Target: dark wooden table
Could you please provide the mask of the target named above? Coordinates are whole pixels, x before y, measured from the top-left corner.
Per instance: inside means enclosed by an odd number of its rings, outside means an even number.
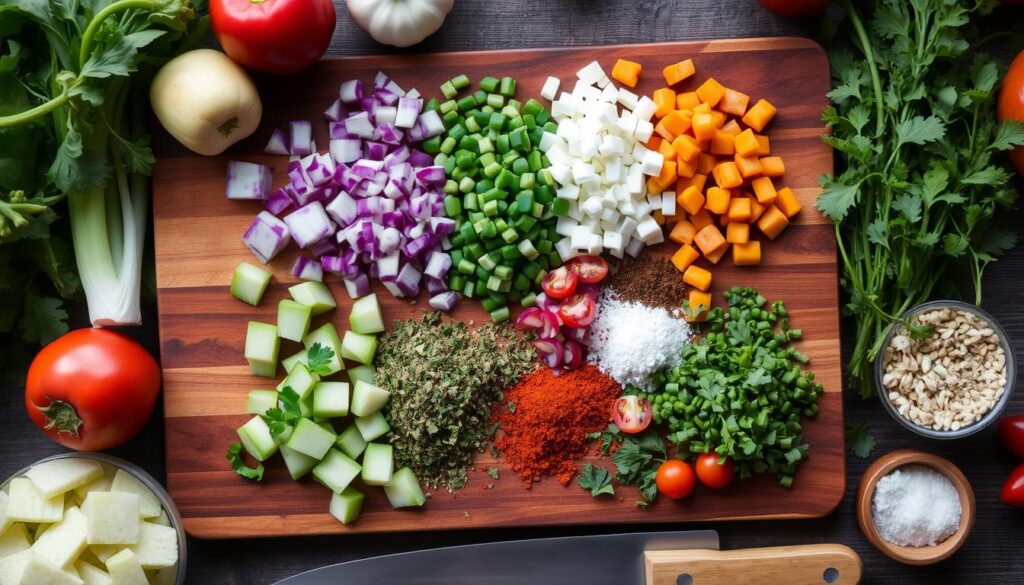
[[[929,567],[908,567],[884,557],[865,540],[857,525],[853,497],[859,480],[870,461],[850,457],[847,466],[847,494],[836,513],[818,520],[743,522],[681,525],[677,528],[714,528],[720,533],[723,549],[828,542],[843,543],[855,549],[864,559],[866,583],[890,584],[937,583],[1007,584],[1024,582],[1024,558],[1020,545],[1024,524],[1024,511],[1006,507],[998,501],[999,489],[1016,462],[999,446],[993,432],[948,444],[916,437],[889,418],[877,401],[847,397],[847,422],[869,422],[878,445],[871,459],[897,448],[918,448],[945,456],[961,467],[974,486],[978,505],[977,524],[963,549],[948,561]],[[525,0],[499,2],[484,0],[458,0],[443,29],[415,50],[436,51],[625,43],[711,38],[814,34],[816,22],[779,19],[763,11],[754,0]],[[401,534],[231,541],[189,541],[189,585],[265,585],[295,573],[332,563],[421,548],[520,538],[615,532],[615,527],[597,526],[602,518],[595,518],[592,529],[492,529],[468,532]],[[42,457],[62,451],[34,428],[25,414],[20,389],[0,389],[0,479]],[[1024,245],[988,269],[985,276],[986,296],[983,304],[1006,328],[1018,353],[1024,352],[1024,305],[1020,292],[1020,275],[1024,273]],[[138,463],[157,477],[163,477],[164,457],[162,415],[158,412],[138,438],[111,453]],[[329,55],[373,54],[389,51],[371,40],[352,23],[341,0],[335,0],[340,18]],[[145,325],[131,332],[156,355],[158,349],[155,307],[147,307]],[[1006,223],[1018,233],[1024,232],[1024,218],[1013,212]],[[1016,395],[1008,412],[1024,412],[1024,394]]]

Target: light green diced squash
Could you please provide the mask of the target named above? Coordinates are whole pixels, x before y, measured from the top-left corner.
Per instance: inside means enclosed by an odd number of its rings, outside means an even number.
[[[74,562],[87,546],[87,519],[76,506],[66,509],[62,521],[54,525],[41,536],[36,539],[32,546],[35,556],[56,567],[63,567]]]
[[[310,307],[313,315],[318,315],[329,311],[337,307],[336,302],[327,285],[322,282],[308,281],[293,286],[288,289],[290,294],[294,300],[302,304]]]
[[[329,508],[330,513],[343,524],[347,524],[356,520],[360,513],[365,497],[362,493],[351,487],[348,487],[339,493],[333,493]]]
[[[347,416],[349,412],[350,395],[349,384],[344,382],[325,382],[321,381],[316,384],[313,391],[313,416],[320,419],[326,419]]]
[[[358,299],[353,302],[349,317],[350,327],[355,333],[364,334],[372,334],[385,331],[385,327],[382,312],[376,294],[371,294]]]
[[[6,529],[15,522],[7,516],[7,512],[9,501],[9,493],[0,490],[0,534],[3,534]]]
[[[155,518],[150,521],[156,524],[163,526],[171,526],[170,520],[165,510],[161,510],[160,514]]]
[[[278,446],[280,452],[280,447],[284,446],[287,442],[291,435],[294,431],[294,427],[286,425],[283,431],[278,435],[273,437],[275,442]]]
[[[251,320],[248,324],[244,355],[250,366],[250,370],[253,375],[265,377],[274,377],[277,367],[277,363],[280,344],[276,326]]]
[[[336,493],[343,491],[361,472],[360,465],[346,455],[335,449],[330,449],[323,459],[312,471],[314,477],[321,483]]]
[[[139,542],[130,548],[135,554],[140,565],[146,570],[160,569],[175,566],[178,560],[178,549],[177,532],[174,528],[157,525],[147,522],[142,522],[141,527]]]
[[[143,518],[156,518],[162,511],[162,506],[160,501],[156,495],[144,484],[137,478],[130,473],[122,469],[118,469],[115,475],[111,485],[110,491],[114,492],[131,493],[138,495],[140,499],[140,516]]]
[[[267,288],[271,278],[272,273],[247,262],[243,262],[236,267],[232,277],[230,291],[235,298],[253,306],[257,306]]]
[[[297,364],[288,375],[278,386],[278,391],[282,390],[286,387],[290,387],[301,399],[310,395],[315,385],[320,379],[318,375],[310,373],[307,367],[302,364]]]
[[[308,353],[306,349],[303,349],[283,360],[282,361],[282,365],[286,372],[290,373],[291,371],[298,362],[308,367]]]
[[[88,545],[130,545],[138,542],[140,530],[140,499],[136,493],[112,492],[93,492],[87,495],[81,509],[86,518],[87,539]]]
[[[122,550],[123,550],[129,547],[126,545],[90,545],[86,552],[90,552],[104,565],[108,559]]]
[[[376,336],[359,334],[352,331],[347,331],[344,336],[341,347],[341,354],[343,358],[353,360],[363,364],[371,364],[375,356],[378,342]]]
[[[352,414],[358,417],[366,417],[382,409],[386,404],[390,397],[390,392],[374,385],[362,381],[358,381],[354,384],[351,408]]]
[[[25,474],[32,482],[42,496],[48,498],[63,494],[103,476],[103,468],[101,464],[95,461],[79,458],[62,458],[48,461],[32,466]]]
[[[176,585],[177,581],[177,566],[167,568],[154,571],[150,576],[150,585]]]
[[[264,415],[267,410],[278,407],[278,394],[276,390],[270,390],[257,389],[250,390],[247,396],[246,409],[247,413],[255,415]]]
[[[361,380],[366,383],[376,385],[376,369],[371,365],[360,365],[355,367],[348,369],[347,373],[352,384],[354,385],[357,381]]]
[[[330,323],[327,323],[312,331],[305,336],[302,341],[304,346],[308,350],[318,343],[322,346],[332,350],[334,354],[327,364],[328,371],[323,375],[330,375],[338,372],[345,368],[342,359],[342,345],[341,340],[334,325]]]
[[[109,491],[118,468],[111,465],[102,464],[103,470],[103,475],[93,481],[78,487],[74,489],[75,500],[79,507],[89,492],[96,491]]]
[[[116,585],[109,574],[102,569],[92,564],[80,560],[74,564],[74,567],[83,581],[84,585]]]
[[[280,446],[280,453],[292,479],[297,480],[308,474],[319,462],[319,460],[289,448],[285,443]]]
[[[413,471],[409,467],[404,467],[393,474],[390,482],[384,485],[384,491],[393,508],[415,507],[422,506],[426,501],[426,497]]]
[[[248,454],[258,461],[264,461],[277,452],[277,444],[274,440],[267,424],[263,418],[259,416],[255,416],[237,430],[238,436],[244,448]]]
[[[292,434],[286,444],[289,448],[319,460],[323,459],[336,441],[336,435],[309,419],[303,418],[298,421]]]
[[[370,443],[366,447],[362,462],[362,481],[368,485],[385,485],[390,481],[393,473],[393,448],[390,444]]]
[[[383,436],[389,432],[390,428],[386,420],[381,412],[378,411],[366,417],[355,418],[354,423],[364,440],[369,442]]]
[[[29,536],[24,524],[20,523],[16,523],[0,534],[0,560],[28,549],[31,545],[29,540]]]
[[[311,320],[311,308],[308,306],[289,299],[283,299],[279,302],[278,313],[278,335],[283,339],[300,342],[307,333]]]
[[[351,458],[356,459],[362,454],[366,447],[367,443],[363,438],[358,428],[354,425],[351,425],[339,434],[335,445]]]
[[[20,585],[27,565],[34,555],[30,549],[27,549],[11,555],[0,560],[0,585]]]
[[[116,585],[149,585],[146,575],[134,552],[129,549],[124,549],[107,559],[106,564],[107,569]]]
[[[30,557],[23,570],[20,583],[24,585],[83,585],[83,581],[78,577],[50,563],[33,553]]]
[[[64,496],[60,495],[50,498],[45,498],[36,488],[31,480],[24,477],[12,479],[9,485],[9,498],[4,521],[11,521],[31,523],[48,523],[59,522],[63,516],[64,506]]]

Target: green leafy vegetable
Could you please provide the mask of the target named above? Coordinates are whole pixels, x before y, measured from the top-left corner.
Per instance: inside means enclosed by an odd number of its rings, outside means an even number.
[[[614,495],[615,493],[611,475],[604,467],[597,467],[592,464],[588,463],[585,467],[577,482],[582,489],[587,490],[595,497],[603,494]]]
[[[237,474],[247,479],[258,481],[262,480],[264,471],[264,467],[262,463],[257,463],[255,468],[247,466],[241,457],[242,445],[236,442],[230,445],[227,454],[227,458]]]
[[[973,286],[975,303],[981,302],[981,279],[986,266],[1015,245],[1016,235],[993,227],[992,220],[1017,199],[1002,152],[1024,143],[1024,128],[1019,122],[997,124],[994,103],[1001,73],[992,57],[972,50],[971,18],[987,13],[998,3],[991,0],[950,1],[946,0],[875,0],[859,3],[843,0],[857,54],[837,46],[830,51],[834,88],[829,96],[835,104],[822,115],[832,134],[823,139],[840,154],[842,173],[821,177],[823,188],[816,207],[834,222],[843,269],[842,282],[850,297],[843,310],[856,318],[857,335],[848,372],[863,397],[875,394],[871,368],[886,332],[910,307],[930,299],[938,288],[946,296],[956,296],[950,285],[965,280]],[[915,336],[928,335],[927,330],[905,322]]]
[[[267,423],[272,437],[277,437],[286,432],[288,428],[294,427],[302,416],[299,403],[300,399],[298,395],[290,386],[286,386],[278,392],[278,400],[281,407],[268,409],[262,416]]]
[[[848,423],[845,428],[845,440],[847,451],[852,454],[862,459],[869,457],[876,444],[875,438],[870,434],[867,423]]]
[[[491,467],[487,469],[487,475],[493,479],[497,481],[500,477],[499,471],[497,467]]]
[[[330,348],[319,343],[315,343],[307,351],[307,358],[308,370],[314,374],[326,375],[331,373],[331,360],[335,357],[335,352]]]

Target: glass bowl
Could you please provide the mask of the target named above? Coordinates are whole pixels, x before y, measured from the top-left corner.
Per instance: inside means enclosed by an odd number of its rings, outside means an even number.
[[[898,331],[903,329],[901,325],[892,326],[886,336],[882,348],[875,360],[874,369],[876,386],[881,400],[890,415],[906,428],[922,436],[937,439],[954,439],[966,437],[980,432],[998,419],[1008,404],[1015,387],[1016,373],[1016,362],[1013,350],[1006,332],[996,320],[985,311],[973,305],[961,301],[951,300],[935,300],[918,305],[908,310],[903,316],[909,318],[933,309],[946,308],[971,313],[988,323],[995,333],[1006,359],[1006,385],[1002,395],[995,404],[980,420],[956,430],[937,430],[919,425],[901,415],[888,396],[888,392],[882,383],[887,349]]]
[[[175,578],[175,585],[184,585],[186,572],[187,558],[187,546],[186,535],[179,512],[165,488],[154,478],[139,466],[120,458],[100,453],[76,452],[67,452],[43,458],[15,473],[0,484],[0,491],[5,491],[11,480],[22,476],[31,468],[41,463],[53,460],[69,458],[88,459],[120,469],[129,473],[141,482],[157,497],[166,513],[172,528],[177,532],[178,544],[178,558],[177,571]]]

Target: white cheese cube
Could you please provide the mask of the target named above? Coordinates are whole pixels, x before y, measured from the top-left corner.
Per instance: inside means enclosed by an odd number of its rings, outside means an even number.
[[[146,575],[135,554],[130,549],[124,549],[106,560],[106,565],[107,569],[112,579],[116,585],[149,585]]]
[[[636,212],[635,205],[632,200],[628,200],[620,203],[618,208],[620,213],[625,216],[635,216]]]
[[[606,76],[608,75],[602,75],[602,76],[597,82],[597,86],[603,88],[611,84],[611,80]]]
[[[600,64],[596,60],[587,64],[576,73],[578,79],[588,84],[593,84],[605,77],[605,73]]]
[[[664,241],[664,238],[661,227],[651,216],[641,221],[637,226],[636,231],[637,237],[647,245],[653,245]]]
[[[571,93],[581,99],[584,99],[585,94],[587,89],[597,89],[593,86],[593,82],[587,82],[581,79],[577,79],[574,85]]]
[[[571,117],[575,113],[575,109],[569,100],[563,99],[570,94],[563,93],[558,99],[552,102],[551,107],[551,115],[556,121],[560,121],[565,118]]]
[[[566,237],[558,241],[555,245],[555,249],[563,261],[566,261],[579,255],[573,248],[571,242],[570,238]]]
[[[566,215],[577,222],[579,222],[583,217],[579,209],[577,201],[570,201],[569,209]]]
[[[60,521],[64,510],[64,495],[58,495],[52,498],[44,498],[35,487],[30,479],[23,477],[11,480],[9,487],[9,498],[4,520],[32,523],[51,523]]]
[[[603,238],[603,247],[608,250],[614,255],[617,251],[619,255],[616,257],[621,257],[624,246],[622,235],[616,231],[604,231]]]
[[[636,107],[635,106],[632,110],[633,115],[638,119],[646,121],[649,121],[657,109],[657,104],[647,96],[642,96],[638,99]]]
[[[641,253],[645,246],[644,241],[634,238],[626,245],[625,252],[632,257],[637,257]]]
[[[653,210],[650,205],[645,199],[641,201],[636,203],[634,216],[637,220],[641,222],[650,217]]]
[[[599,148],[599,153],[605,157],[610,157],[614,155],[620,155],[624,153],[624,144],[621,137],[610,134],[606,134],[602,139]]]
[[[113,480],[110,491],[115,492],[130,493],[139,496],[140,512],[141,517],[146,518],[153,518],[158,516],[162,510],[162,506],[159,500],[153,492],[134,476],[122,469],[118,469]]]
[[[662,194],[663,199],[661,208],[663,213],[666,217],[675,215],[677,204],[675,192],[666,192]]]
[[[603,89],[601,95],[601,101],[612,104],[616,103],[618,98],[618,89],[612,84],[607,84]]]
[[[591,197],[580,204],[580,210],[587,215],[593,217],[599,217],[604,208],[602,203],[603,199],[599,197]]]
[[[601,90],[593,86],[581,86],[578,82],[576,87],[573,93],[579,97],[584,103],[599,101],[601,96]],[[580,111],[583,111],[581,107]]]
[[[554,100],[557,94],[560,83],[559,78],[549,76],[546,80],[540,92],[540,96],[550,101]]]
[[[567,137],[565,150],[568,156],[566,162],[571,166],[575,159],[581,159],[580,141],[579,136],[574,136]]]
[[[641,165],[637,164],[632,164],[627,171],[626,184],[627,192],[632,195],[636,195],[644,193],[646,188],[645,179],[643,175],[643,169]]]
[[[9,500],[9,496],[7,492],[0,491],[0,534],[3,534],[6,529],[14,523],[14,521],[7,517],[7,512]]]
[[[600,143],[597,134],[589,134],[582,137],[579,142],[580,146],[580,153],[584,160],[588,161],[594,158],[598,155]]]
[[[109,491],[113,481],[117,468],[107,465],[103,465],[103,475],[92,481],[74,489],[74,492],[77,503],[80,505],[88,493],[92,491]]]
[[[555,138],[558,142],[550,147],[545,153],[545,155],[552,166],[563,166],[567,167],[571,166],[572,158],[568,152],[568,143],[557,136]]]
[[[129,547],[125,545],[92,545],[86,550],[92,553],[97,559],[104,563],[110,558],[122,550],[128,549]]]
[[[33,557],[31,549],[27,549],[11,555],[0,560],[0,585],[21,585],[24,572],[27,565]]]
[[[64,567],[74,562],[87,546],[87,522],[85,517],[77,507],[71,507],[65,511],[62,521],[54,525],[41,536],[37,538],[32,547],[35,556],[56,567]]]
[[[600,197],[601,197],[602,204],[605,209],[613,209],[617,206],[618,200],[615,194],[614,188],[606,190]]]
[[[547,153],[556,145],[560,145],[564,144],[564,140],[560,138],[557,134],[545,131],[542,135],[542,137],[538,147],[542,152]]]
[[[659,152],[648,150],[641,160],[642,170],[645,175],[652,176],[658,176],[661,172],[662,167],[664,163],[664,156]]]
[[[596,120],[600,125],[603,130],[608,131],[614,129],[618,120],[618,114],[617,109],[614,103],[603,102],[596,118]]]
[[[565,120],[564,122],[560,122],[556,131],[556,136],[566,141],[570,138],[577,138],[580,133],[579,125],[572,120]]]
[[[568,183],[572,180],[570,167],[566,164],[562,164],[553,164],[549,169],[553,179],[558,183],[564,185]]]
[[[83,581],[78,577],[51,564],[36,554],[32,554],[24,567],[21,579],[21,585],[83,585]]]
[[[556,197],[569,200],[578,200],[580,193],[580,187],[572,183],[567,183],[563,186],[557,189],[556,190]]]
[[[628,114],[624,114],[617,120],[616,124],[617,130],[621,136],[630,138],[634,137],[638,121],[636,117]]]
[[[639,120],[637,123],[634,135],[637,140],[644,142],[650,140],[654,130],[654,126],[651,122],[644,120]]]
[[[591,159],[590,163],[598,177],[596,184],[599,186],[607,182],[604,176],[605,165],[599,157],[596,157]]]
[[[619,226],[617,222],[610,222],[603,219],[599,223],[602,232],[614,231],[617,233]]]
[[[627,201],[631,201],[631,196],[627,191],[624,185],[620,184],[614,184],[610,190],[614,194],[615,200],[618,203]]]
[[[137,543],[140,531],[140,498],[136,493],[113,492],[93,492],[87,495],[81,510],[85,514],[87,521],[87,540],[90,545],[99,544],[127,545]]]
[[[652,210],[660,210],[662,206],[663,198],[661,194],[648,194],[647,199],[648,203]]]
[[[105,571],[89,563],[83,561],[79,561],[75,563],[74,567],[83,581],[85,585],[115,585],[110,575]]]
[[[620,214],[615,207],[607,207],[602,211],[601,218],[602,222],[607,222],[611,224],[615,224],[617,226],[620,218]]]
[[[646,153],[651,152],[641,143],[633,141],[632,146],[631,154],[637,163],[641,163]]]
[[[623,87],[618,89],[617,94],[617,102],[628,110],[632,110],[636,107],[638,100],[638,95]]]
[[[130,547],[135,554],[140,565],[145,569],[158,569],[172,567],[177,563],[178,555],[177,531],[172,528],[158,525],[147,522],[142,522],[139,543]]]
[[[27,531],[24,524],[18,523],[12,526],[8,529],[0,534],[0,560],[30,548],[30,544]]]
[[[574,229],[571,238],[571,245],[574,249],[581,250],[586,249],[589,245],[590,241],[590,237],[592,234],[591,230],[586,225],[577,225]]]
[[[603,250],[603,237],[595,233],[590,235],[590,242],[586,250],[588,254],[595,255],[600,255]]]
[[[568,237],[572,235],[575,229],[578,224],[577,220],[567,216],[562,216],[557,219],[555,228],[555,232],[560,235]]]
[[[31,467],[25,474],[44,498],[51,498],[69,491],[104,476],[102,464],[92,460],[77,458],[65,458],[47,461]]]
[[[593,182],[597,180],[597,178],[592,166],[582,161],[579,161],[572,166],[572,173],[573,179],[577,184],[581,184]]]

